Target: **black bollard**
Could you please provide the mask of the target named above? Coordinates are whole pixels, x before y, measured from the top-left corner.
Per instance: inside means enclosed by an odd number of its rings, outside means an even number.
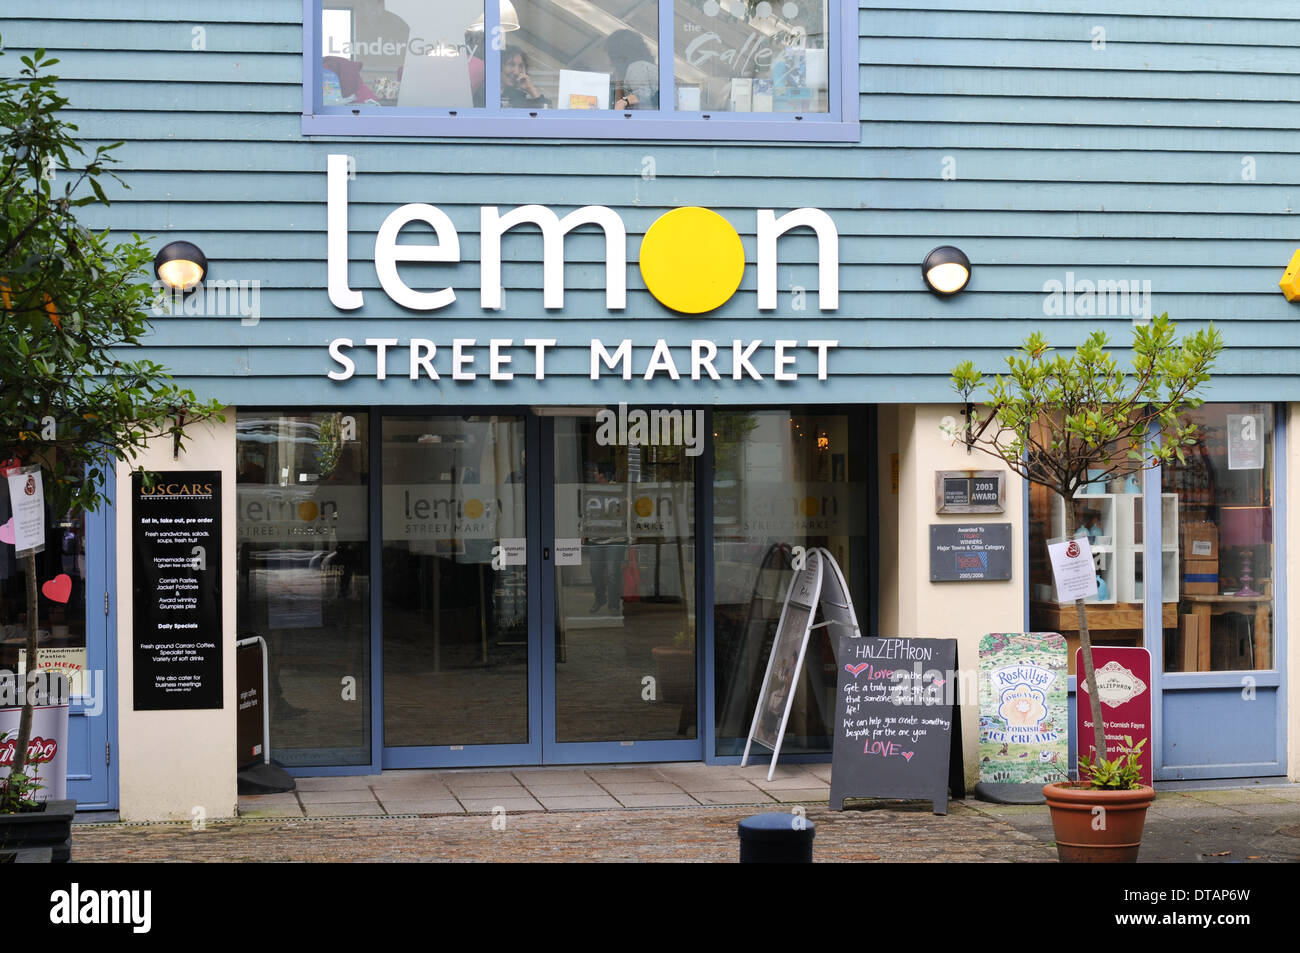
[[[741,863],[811,863],[815,825],[806,819],[802,813],[774,813],[761,814],[741,820],[738,824]]]

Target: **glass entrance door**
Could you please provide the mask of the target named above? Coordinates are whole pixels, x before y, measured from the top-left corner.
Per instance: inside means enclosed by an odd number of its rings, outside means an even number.
[[[542,438],[552,457],[545,468],[554,482],[542,498],[550,502],[544,534],[551,554],[543,570],[551,577],[542,616],[552,627],[545,639],[543,664],[548,674],[545,702],[545,749],[547,762],[697,760],[703,755],[698,731],[697,566],[695,539],[696,460],[704,444],[703,412],[688,410],[629,410],[622,406],[580,416],[549,418],[550,439]]]
[[[459,416],[384,415],[381,422],[380,475],[383,766],[400,767],[679,760],[701,759],[696,621],[695,462],[704,446],[702,414],[694,411],[608,411],[568,417],[498,414]]]
[[[385,416],[382,422],[382,642],[384,767],[534,764],[541,760],[537,615],[530,607],[538,589],[530,571],[538,532],[530,531],[529,478],[526,468],[529,422],[523,415],[473,415],[465,416]]]

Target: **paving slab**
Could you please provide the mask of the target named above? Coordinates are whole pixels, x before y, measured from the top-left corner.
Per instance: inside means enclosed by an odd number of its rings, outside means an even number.
[[[690,796],[700,803],[707,805],[731,805],[752,804],[756,806],[768,805],[776,803],[773,798],[751,787],[750,792],[732,791],[706,792],[689,791]]]
[[[1257,804],[1274,803],[1290,803],[1285,799],[1260,789],[1229,789],[1227,790],[1209,790],[1189,792],[1184,792],[1188,798],[1197,801],[1228,806],[1253,806]]]
[[[299,797],[304,805],[318,805],[332,803],[357,802],[368,801],[375,804],[373,794],[366,788],[361,790],[349,789],[320,790],[316,791],[304,791],[299,793]]]
[[[357,791],[368,791],[369,786],[380,780],[380,776],[342,776],[336,777],[295,778],[295,787],[298,792],[334,791],[346,790]]]
[[[507,813],[531,811],[542,811],[542,806],[537,800],[530,796],[528,797],[489,798],[461,798],[460,800],[467,812],[477,814],[486,814],[495,812],[497,808],[503,808]]]
[[[334,802],[314,804],[308,803],[304,804],[307,815],[317,817],[354,816],[382,816],[382,810],[377,802],[371,800],[363,802]]]
[[[659,781],[605,781],[600,784],[607,792],[617,797],[624,794],[635,795],[670,795],[686,793],[680,787],[669,782]]]
[[[295,801],[292,805],[269,805],[247,808],[242,805],[238,808],[239,817],[248,819],[290,817],[305,817],[302,807]]]
[[[438,775],[439,782],[450,788],[457,788],[483,787],[496,788],[517,784],[511,772],[484,771],[484,772],[445,773]]]
[[[397,800],[381,800],[382,806],[386,814],[462,814],[466,811],[459,801],[451,799]]]
[[[700,803],[681,791],[677,793],[651,794],[625,794],[617,795],[617,799],[624,807],[631,808],[676,807],[696,806]]]
[[[815,803],[820,802],[825,804],[828,800],[828,789],[823,787],[808,789],[775,789],[764,792],[780,803],[804,803],[808,802]]]
[[[608,793],[605,788],[590,780],[585,783],[553,784],[526,784],[527,791],[536,797],[602,796]]]
[[[538,800],[547,811],[591,810],[618,809],[620,805],[615,798],[607,794],[600,795],[564,796],[550,796],[538,795]]]

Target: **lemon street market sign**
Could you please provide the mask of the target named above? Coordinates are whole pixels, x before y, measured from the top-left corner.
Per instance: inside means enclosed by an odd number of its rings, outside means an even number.
[[[726,219],[711,210],[688,206],[664,213],[647,230],[640,246],[639,268],[647,290],[665,307],[682,314],[701,314],[717,309],[736,293],[746,264],[740,236]],[[539,227],[543,238],[543,307],[556,311],[564,307],[564,238],[581,224],[599,226],[605,238],[605,305],[610,312],[626,308],[627,237],[625,224],[616,210],[603,206],[583,206],[561,217],[543,205],[522,205],[503,213],[495,206],[480,207],[480,307],[487,312],[503,308],[501,236],[524,223]],[[418,312],[438,311],[457,301],[457,290],[449,285],[428,291],[412,288],[399,276],[398,263],[455,264],[461,261],[459,233],[445,212],[430,204],[410,203],[393,210],[382,223],[374,240],[374,268],[385,294],[397,305]],[[778,217],[772,209],[756,209],[757,310],[776,310],[778,238],[795,228],[808,227],[815,232],[818,250],[818,308],[824,312],[838,309],[838,232],[831,217],[821,209],[799,208]],[[680,366],[665,339],[658,339],[638,376],[721,380],[724,371],[735,381],[765,379],[753,361],[764,341],[696,339],[690,340],[690,360]],[[515,358],[530,354],[535,380],[545,379],[547,353],[559,345],[556,338],[492,339],[455,338],[441,343],[443,353],[449,352],[452,381],[513,380]],[[425,338],[341,337],[329,341],[330,380],[345,381],[356,375],[355,350],[373,349],[376,380],[388,379],[391,353],[405,352],[406,361],[393,361],[392,373],[413,379],[441,380],[434,366],[440,344]],[[335,308],[349,312],[365,306],[365,294],[349,285],[348,156],[329,155],[327,167],[327,233],[328,295]],[[828,354],[840,342],[826,339],[782,339],[770,343],[774,381],[794,381],[814,370],[819,381],[828,378]],[[590,377],[595,380],[609,371],[629,381],[633,375],[633,340],[624,338],[616,342],[590,341]],[[404,228],[417,223],[432,229],[436,243],[398,243]],[[730,358],[719,370],[720,353]]]

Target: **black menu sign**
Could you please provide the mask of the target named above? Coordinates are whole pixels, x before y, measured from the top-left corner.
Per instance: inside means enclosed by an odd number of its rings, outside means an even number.
[[[155,472],[148,486],[137,472],[132,481],[132,540],[134,593],[133,684],[135,710],[183,710],[223,708],[221,562],[221,475],[219,471]]]
[[[958,799],[965,796],[957,690],[956,639],[889,638],[841,636],[838,643],[839,672],[829,804],[832,809],[842,809],[845,798],[911,798],[931,800],[935,814],[946,814],[949,789]]]

